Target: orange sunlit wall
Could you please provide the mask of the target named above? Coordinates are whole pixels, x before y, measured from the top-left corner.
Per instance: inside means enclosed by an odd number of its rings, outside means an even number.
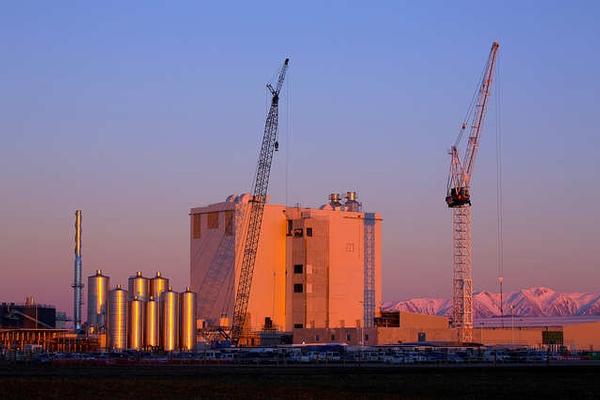
[[[250,325],[253,330],[261,329],[268,316],[277,329],[289,331],[295,327],[352,327],[364,325],[365,308],[365,238],[364,213],[347,211],[326,206],[316,209],[266,204],[248,309]],[[190,214],[191,289],[198,293],[198,317],[214,324],[224,310],[231,313],[235,297],[235,286],[239,277],[240,257],[247,217],[249,195],[231,196],[224,202],[192,209]],[[375,213],[373,270],[375,276],[373,309],[374,315],[381,305],[381,217]],[[238,268],[235,274],[231,273],[234,265]]]

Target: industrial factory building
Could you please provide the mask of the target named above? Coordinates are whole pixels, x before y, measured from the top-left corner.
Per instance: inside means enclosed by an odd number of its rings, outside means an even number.
[[[25,303],[20,304],[14,303],[0,303],[0,350],[5,349],[20,350],[33,349],[57,351],[92,351],[97,349],[97,343],[87,340],[83,340],[70,330],[61,327],[65,320],[64,313],[57,313],[55,306],[36,303],[33,297],[27,297]]]
[[[41,328],[52,329],[56,328],[56,310],[54,306],[49,305],[37,304],[32,297],[28,297],[24,304],[8,303],[0,303],[0,329],[36,329]]]
[[[246,329],[255,331],[267,328],[290,332],[295,329],[314,328],[372,327],[381,305],[381,217],[377,214],[363,212],[354,192],[348,192],[342,202],[341,195],[331,194],[328,203],[318,208],[292,207],[267,203],[265,207],[246,321]],[[191,287],[198,294],[197,315],[209,325],[225,325],[222,315],[230,315],[235,299],[235,290],[240,274],[240,261],[251,194],[231,195],[223,202],[193,209],[190,213]]]

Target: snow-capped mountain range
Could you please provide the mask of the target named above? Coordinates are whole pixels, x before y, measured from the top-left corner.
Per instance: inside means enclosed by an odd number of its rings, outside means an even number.
[[[511,292],[504,294],[504,315],[511,315],[511,305],[515,316],[540,317],[586,316],[600,315],[600,291],[588,293],[561,293],[545,287],[535,287]],[[421,298],[415,298],[393,303],[385,303],[383,307],[385,311],[404,311],[417,313],[450,316],[451,312],[451,299]],[[500,294],[486,291],[473,293],[475,318],[488,318],[500,315]]]

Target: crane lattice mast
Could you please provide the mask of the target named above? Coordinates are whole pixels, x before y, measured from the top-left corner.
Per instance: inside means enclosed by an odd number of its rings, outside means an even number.
[[[234,312],[231,333],[232,344],[238,345],[245,323],[252,282],[254,268],[260,235],[263,216],[273,156],[278,147],[278,114],[279,96],[287,71],[289,60],[286,58],[280,71],[275,86],[267,85],[272,97],[269,111],[267,115],[257,168],[253,186],[253,196],[250,201],[250,209],[247,233],[243,249],[242,261],[234,308]]]
[[[494,73],[497,53],[500,44],[493,42],[476,97],[476,101],[467,114],[455,143],[450,150],[451,159],[450,172],[447,186],[446,203],[452,210],[453,236],[453,299],[452,318],[453,326],[457,328],[459,342],[472,342],[473,315],[472,284],[472,259],[471,210],[470,185],[482,128],[484,121]],[[458,147],[464,134],[469,128],[469,135],[466,150],[462,161],[459,155]]]

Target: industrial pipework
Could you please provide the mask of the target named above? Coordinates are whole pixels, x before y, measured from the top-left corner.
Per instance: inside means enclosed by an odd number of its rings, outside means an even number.
[[[81,210],[76,210],[75,215],[75,246],[74,251],[75,255],[74,266],[74,280],[72,286],[74,290],[73,315],[74,325],[74,330],[79,331],[81,330],[82,291],[83,287],[82,278],[82,269],[81,246],[81,234],[82,212]]]

